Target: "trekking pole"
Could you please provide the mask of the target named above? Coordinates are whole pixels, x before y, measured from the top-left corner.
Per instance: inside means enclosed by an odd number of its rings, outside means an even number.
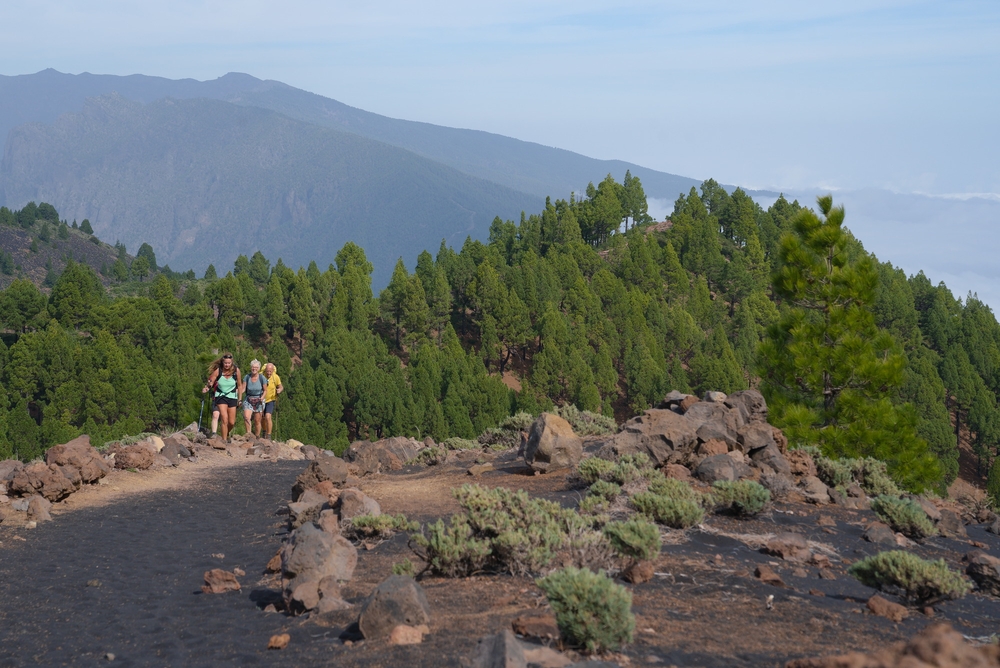
[[[202,419],[205,400],[204,394],[201,401],[201,408],[199,413],[198,430],[200,433],[202,430]]]

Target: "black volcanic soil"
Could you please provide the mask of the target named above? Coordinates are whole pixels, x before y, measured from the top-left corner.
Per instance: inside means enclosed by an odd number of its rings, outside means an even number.
[[[0,666],[107,665],[106,653],[114,653],[114,666],[166,665],[461,666],[470,656],[479,636],[505,628],[516,616],[545,607],[544,597],[530,579],[495,575],[453,580],[429,577],[422,579],[432,610],[431,632],[422,645],[401,647],[359,640],[351,628],[358,608],[313,621],[261,610],[275,594],[275,578],[262,573],[285,533],[281,509],[304,462],[248,462],[205,472],[197,486],[142,492],[66,512],[33,531],[0,527]],[[932,618],[915,611],[900,625],[866,613],[864,603],[873,592],[846,575],[846,565],[877,550],[860,536],[872,512],[781,503],[753,521],[717,516],[708,519],[708,530],[669,534],[651,582],[632,587],[637,625],[636,639],[619,659],[634,665],[751,666],[781,665],[792,658],[874,649],[910,637],[932,620],[948,620],[969,637],[985,637],[997,631],[1000,601],[977,594],[935,606]],[[455,510],[449,489],[471,480],[460,463],[367,479],[363,488],[389,511],[427,520]],[[820,579],[814,566],[795,576],[794,566],[754,549],[760,536],[793,529],[830,548],[835,579]],[[360,549],[356,577],[344,587],[344,598],[357,605],[410,552],[403,535]],[[561,475],[527,476],[515,465],[498,465],[498,470],[482,475],[481,484],[516,487],[569,504],[578,494]],[[923,557],[947,559],[954,567],[975,540],[1000,554],[1000,538],[973,526],[967,541],[937,538],[913,549]],[[200,593],[203,572],[215,567],[246,570],[242,592],[215,596]],[[751,574],[758,563],[770,563],[788,585],[780,588],[760,583]],[[281,652],[265,649],[271,634],[289,632],[292,642]],[[820,515],[835,521],[835,526],[820,526]],[[774,594],[774,606],[768,611],[764,600]]]

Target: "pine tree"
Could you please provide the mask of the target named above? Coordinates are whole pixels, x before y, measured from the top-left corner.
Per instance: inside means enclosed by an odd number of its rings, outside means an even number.
[[[94,233],[93,229],[89,220],[89,219],[84,218],[79,227],[80,231],[88,235],[93,235]]]
[[[849,236],[843,229],[843,208],[834,208],[830,196],[817,199],[823,220],[807,209],[798,214],[780,241],[778,270],[773,277],[773,290],[788,306],[787,312],[770,328],[761,352],[763,386],[776,423],[785,428],[791,442],[820,445],[827,454],[835,456],[871,456],[888,461],[891,473],[909,487],[917,489],[936,482],[942,477],[939,466],[915,431],[916,415],[911,406],[893,406],[888,394],[902,383],[905,360],[890,335],[877,327],[872,310],[878,276],[872,261],[865,256],[851,262],[848,251]]]

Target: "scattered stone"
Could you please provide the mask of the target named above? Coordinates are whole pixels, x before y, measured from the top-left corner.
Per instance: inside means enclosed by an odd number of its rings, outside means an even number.
[[[863,537],[866,541],[879,545],[896,545],[896,535],[889,526],[881,522],[874,522],[866,528]]]
[[[29,502],[29,498],[24,498],[13,501],[11,505],[13,510],[20,512],[27,512]]]
[[[737,433],[737,444],[744,453],[750,454],[757,450],[770,446],[774,446],[777,451],[777,446],[774,441],[772,429],[770,425],[764,422],[750,422],[739,429]]]
[[[357,551],[353,544],[341,536],[332,536],[310,522],[292,532],[288,541],[282,551],[282,561],[281,568],[285,577],[290,578],[305,576],[318,582],[323,578],[329,576],[341,581],[350,580],[357,563]]]
[[[336,579],[328,576],[319,581],[317,585],[317,592],[319,596],[319,601],[314,610],[319,614],[323,614],[339,610],[349,609],[351,605],[342,599],[340,587]]]
[[[966,572],[976,583],[980,590],[987,592],[994,596],[1000,596],[1000,558],[994,557],[983,552],[976,550],[966,555],[965,559],[968,563]]]
[[[325,509],[320,512],[319,518],[315,523],[325,532],[334,535],[339,535],[340,531],[339,519],[336,511],[332,509]]]
[[[218,569],[212,569],[204,573],[204,580],[205,584],[202,588],[202,592],[208,594],[221,594],[230,591],[241,591],[241,586],[234,573]]]
[[[622,571],[622,577],[628,582],[634,584],[640,584],[651,580],[654,574],[655,570],[652,562],[648,561],[639,561],[631,564]]]
[[[818,575],[820,579],[831,580],[836,580],[837,578],[836,574],[828,568],[823,568],[819,570]]]
[[[300,449],[302,448],[304,444],[302,442],[295,439],[287,439],[285,442],[286,445],[291,448]]]
[[[515,634],[525,637],[529,637],[538,638],[544,640],[559,640],[560,634],[554,615],[548,614],[537,614],[535,615],[526,615],[515,618],[512,622],[512,629]]]
[[[799,578],[804,578],[808,576],[808,572],[802,568],[797,568],[792,571],[792,576]]]
[[[33,520],[31,520],[26,522],[24,526],[25,526],[26,529],[35,529],[37,526],[37,521]]]
[[[323,457],[311,463],[302,474],[298,476],[292,488],[292,501],[298,501],[300,496],[308,489],[316,487],[323,482],[328,481],[335,487],[341,487],[346,481],[349,474],[347,463],[338,457]]]
[[[967,532],[963,520],[959,514],[949,509],[940,509],[940,518],[937,522],[936,526],[938,530],[943,536],[950,537],[967,537]]]
[[[227,445],[225,440],[218,436],[214,436],[208,439],[207,444],[214,449],[219,450],[225,450]]]
[[[996,535],[1000,535],[1000,518],[994,520],[990,526],[986,528],[986,531],[992,533]]]
[[[41,495],[33,495],[28,499],[27,516],[29,520],[35,520],[36,522],[51,521],[52,518],[49,512],[53,504]]]
[[[430,623],[429,605],[422,589],[411,576],[393,575],[382,582],[374,591],[365,602],[360,613],[358,622],[361,633],[367,639],[387,636],[396,626],[403,624],[414,626]]]
[[[728,397],[725,393],[716,391],[706,391],[702,397],[702,401],[706,402],[719,403],[724,403]]]
[[[421,643],[426,632],[427,626],[415,627],[403,624],[393,628],[389,635],[388,644],[393,645],[412,645]]]
[[[270,650],[280,650],[286,648],[290,642],[290,635],[286,633],[280,634],[272,635],[269,640],[267,647]]]
[[[468,469],[467,473],[472,476],[477,477],[481,475],[486,472],[494,470],[492,463],[486,462],[488,463],[478,464],[474,465]]]
[[[771,469],[774,473],[786,476],[791,476],[791,468],[789,463],[776,444],[772,443],[764,447],[753,451],[751,454],[751,458],[757,468],[767,467]]]
[[[270,559],[266,566],[266,570],[272,573],[276,573],[281,571],[282,554],[282,550],[280,548],[277,553]]]
[[[933,522],[938,523],[942,518],[942,513],[934,503],[929,499],[923,496],[912,495],[908,495],[908,497],[919,505]]]
[[[810,589],[808,593],[813,596],[824,597],[825,597],[825,593],[822,591],[818,589],[812,588],[814,589]]]
[[[788,439],[780,428],[772,426],[772,436],[779,449],[782,454],[786,454],[788,450]]]
[[[904,620],[908,615],[908,610],[904,606],[890,601],[877,594],[869,598],[867,602],[867,607],[873,614],[887,618],[894,622],[898,623]]]
[[[24,468],[24,464],[18,460],[2,460],[0,463],[0,482],[7,482],[13,479],[17,472]]]
[[[754,575],[763,582],[774,586],[783,587],[785,584],[779,575],[769,566],[764,564],[759,564],[754,571]]]
[[[576,467],[582,458],[582,440],[577,436],[568,422],[560,416],[550,413],[542,413],[531,426],[524,454],[525,462],[535,470],[544,473],[550,470],[570,468]]]
[[[833,518],[827,515],[820,515],[817,519],[817,525],[823,527],[837,527],[837,522]]]
[[[306,459],[312,461],[317,459],[321,454],[321,449],[313,445],[304,445],[300,448],[302,453]]]
[[[799,486],[807,502],[819,504],[827,504],[831,502],[829,492],[829,488],[818,477],[812,476],[806,476],[802,478]]]
[[[566,655],[550,647],[543,646],[541,647],[522,647],[526,662],[533,668],[567,668],[573,666],[588,668],[605,668],[605,666],[617,666],[617,664],[612,664],[593,660],[580,663],[575,663]]]
[[[295,529],[308,522],[318,521],[321,511],[331,508],[327,497],[312,490],[306,490],[299,498],[299,500],[288,504],[289,518],[289,522],[290,528]]]
[[[726,454],[706,457],[696,468],[694,474],[698,479],[710,484],[720,480],[729,481],[735,481],[750,474],[749,467]]]
[[[804,563],[810,560],[813,555],[809,547],[806,539],[800,534],[788,532],[783,532],[778,534],[767,543],[765,550],[767,553],[781,558],[787,561],[800,562]]]
[[[523,648],[508,628],[497,634],[486,636],[479,640],[472,661],[472,668],[527,668],[527,662]]]
[[[339,516],[341,521],[347,520],[359,515],[381,515],[380,506],[376,501],[357,489],[351,488],[343,490],[340,494],[339,499]]]
[[[189,441],[185,438],[181,438],[169,436],[163,440],[163,447],[159,453],[173,462],[180,458],[188,458],[192,456],[191,450],[186,446]]]
[[[725,454],[730,450],[729,445],[723,440],[713,439],[700,443],[697,447],[695,451],[697,454],[705,456],[721,455]]]

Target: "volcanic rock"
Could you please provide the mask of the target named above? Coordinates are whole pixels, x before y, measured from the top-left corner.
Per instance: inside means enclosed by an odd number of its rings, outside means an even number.
[[[568,422],[560,416],[550,413],[542,413],[531,426],[524,454],[525,462],[535,470],[543,473],[552,470],[576,467],[582,458],[582,440],[577,436]]]
[[[359,629],[365,638],[387,637],[395,627],[401,624],[412,626],[430,623],[430,610],[422,588],[410,576],[394,575],[381,582],[364,603],[358,619]]]
[[[876,594],[869,598],[867,602],[867,607],[873,614],[887,618],[896,623],[900,622],[908,616],[908,612],[907,608],[899,604],[889,601],[881,596]]]
[[[68,473],[75,473],[76,480],[80,480],[79,471],[69,466],[61,467],[55,464],[47,465],[42,462],[34,462],[19,470],[8,484],[8,489],[11,493],[24,496],[40,494],[50,501],[58,501],[67,496],[78,488],[71,479],[64,474],[64,470]]]
[[[968,563],[966,572],[976,583],[980,590],[987,592],[994,596],[1000,596],[1000,559],[977,550],[966,555],[965,559]]]
[[[510,630],[506,629],[497,634],[483,637],[478,642],[472,661],[472,668],[527,668],[527,662],[523,648]]]
[[[347,463],[338,457],[323,457],[311,462],[304,472],[298,476],[292,488],[292,500],[296,502],[305,490],[315,487],[326,480],[336,487],[340,487],[345,483],[349,474]]]
[[[597,455],[609,459],[614,459],[621,455],[643,452],[649,455],[655,464],[680,463],[689,453],[697,438],[696,433],[697,424],[669,410],[661,409],[650,409],[626,422],[621,431],[608,439]],[[694,410],[702,404],[700,402],[689,410]]]
[[[204,573],[204,584],[202,588],[203,593],[219,594],[231,591],[241,591],[241,586],[236,577],[232,572],[225,571],[221,569],[212,569]]]
[[[52,506],[51,502],[42,496],[36,494],[28,499],[27,516],[28,520],[34,520],[38,522],[51,520],[50,510]]]
[[[698,466],[694,472],[695,477],[709,484],[720,480],[729,481],[735,481],[750,474],[750,470],[747,465],[737,461],[727,454],[706,457]]]
[[[82,435],[64,444],[51,447],[45,453],[46,464],[62,466],[70,466],[76,469],[79,473],[82,483],[93,483],[108,474],[111,470],[101,454],[91,445],[89,436]]]
[[[767,422],[768,412],[766,402],[762,394],[757,390],[749,389],[732,393],[726,398],[725,402],[727,406],[738,409],[743,416],[746,422]]]
[[[360,515],[381,515],[380,506],[376,501],[357,489],[349,488],[341,492],[339,498],[339,515],[341,522]]]

